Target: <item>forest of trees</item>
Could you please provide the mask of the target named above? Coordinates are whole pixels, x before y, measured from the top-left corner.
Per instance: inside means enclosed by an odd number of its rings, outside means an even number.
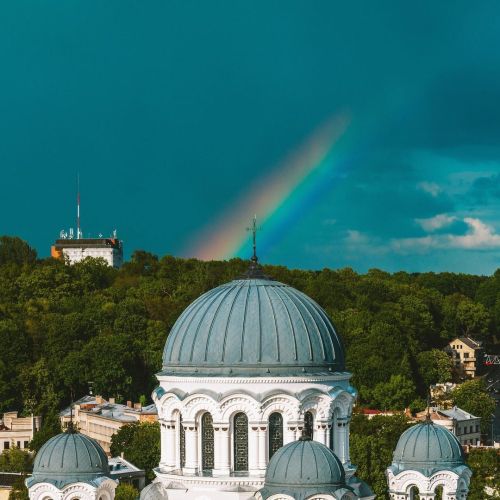
[[[0,411],[17,410],[25,414],[42,414],[44,426],[31,445],[35,451],[49,437],[59,431],[58,412],[74,398],[87,393],[90,381],[95,392],[122,401],[148,398],[156,384],[155,373],[160,370],[163,349],[168,333],[179,315],[199,294],[245,273],[249,262],[238,259],[222,262],[205,262],[168,256],[160,258],[146,251],[136,251],[119,271],[108,267],[103,260],[89,259],[70,266],[59,260],[37,258],[36,252],[19,238],[5,236],[0,238]],[[429,384],[462,377],[454,372],[450,359],[441,349],[454,337],[467,335],[483,342],[487,350],[495,352],[500,321],[500,269],[492,277],[447,273],[388,273],[375,269],[361,275],[350,269],[312,271],[292,270],[278,266],[263,266],[267,274],[302,291],[317,301],[331,317],[345,345],[347,368],[353,372],[352,384],[359,389],[359,404],[384,409],[423,408]],[[394,432],[376,435],[382,444],[373,443],[367,449],[361,429],[366,425],[360,421],[353,424],[353,454],[360,461],[362,476],[380,491],[385,487],[383,473],[395,439],[407,423],[396,420]],[[457,399],[465,409],[485,417],[486,428],[494,403],[484,390],[484,384],[479,380],[463,384]],[[378,456],[379,466],[369,455],[369,448]],[[383,454],[376,450],[385,443]]]

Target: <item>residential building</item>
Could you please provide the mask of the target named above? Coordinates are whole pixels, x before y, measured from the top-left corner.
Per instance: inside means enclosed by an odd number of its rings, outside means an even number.
[[[433,407],[421,412],[417,414],[416,419],[422,421],[426,420],[428,412],[433,423],[445,427],[455,435],[459,441],[461,445],[475,445],[479,444],[481,437],[480,423],[481,419],[455,406],[450,409],[440,409]]]
[[[451,354],[453,361],[455,367],[461,369],[466,377],[473,378],[475,377],[480,362],[482,358],[482,348],[481,343],[469,337],[461,337],[453,340],[449,343],[445,350]]]
[[[41,417],[37,416],[23,417],[18,417],[18,412],[16,411],[3,413],[3,417],[0,421],[0,454],[3,450],[15,447],[23,449],[28,448],[28,444],[32,439],[34,435],[41,427]]]
[[[73,422],[79,432],[96,440],[108,455],[110,454],[111,439],[114,434],[124,425],[136,422],[157,421],[157,413],[156,406],[153,404],[144,407],[139,403],[132,404],[130,400],[125,404],[116,403],[114,398],[110,398],[106,400],[101,396],[86,395],[73,404]],[[62,411],[60,415],[62,428],[66,428],[71,419],[71,412],[69,407]]]

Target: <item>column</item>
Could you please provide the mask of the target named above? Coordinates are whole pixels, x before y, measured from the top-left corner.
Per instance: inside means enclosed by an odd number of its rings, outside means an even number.
[[[314,440],[322,444],[323,444],[327,445],[326,436],[327,427],[325,423],[317,423],[315,431]]]
[[[267,435],[266,431],[268,426],[260,425],[258,432],[258,463],[257,465],[259,470],[265,472],[267,465],[266,461],[267,449]]]
[[[195,422],[182,422],[185,430],[185,466],[183,469],[183,473],[192,474],[196,474],[198,467],[198,431]]]
[[[296,440],[296,429],[294,425],[288,425],[288,424],[284,426],[283,435],[283,445],[289,444],[290,443]]]
[[[345,425],[346,427],[345,417],[339,417],[336,424],[337,430],[337,444],[335,452],[340,460],[345,466],[346,463],[346,454],[345,431]]]
[[[166,424],[164,420],[161,420],[160,423],[161,439],[160,444],[161,442],[161,450],[160,467],[166,467],[167,463],[167,433]]]
[[[230,474],[230,441],[229,428],[228,424],[214,424],[214,465],[213,476],[226,476]]]
[[[252,475],[260,474],[259,465],[259,428],[257,423],[249,423],[248,450],[248,460],[249,474]]]
[[[350,465],[350,418],[351,417],[347,418],[344,427],[344,437],[345,457],[345,462]]]
[[[164,442],[162,442],[162,453],[165,457],[165,461],[164,466],[173,469],[176,467],[176,451],[179,446],[176,437],[176,429],[174,420],[166,423],[165,435]],[[163,446],[165,446],[167,451],[163,454]]]
[[[330,421],[327,425],[325,441],[325,445],[328,447],[330,447],[330,441],[331,441],[330,437],[332,430],[332,426]]]

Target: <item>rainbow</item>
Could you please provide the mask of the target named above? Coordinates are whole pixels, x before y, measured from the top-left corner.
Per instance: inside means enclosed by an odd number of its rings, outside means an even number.
[[[335,146],[346,131],[350,122],[349,116],[343,113],[329,120],[315,131],[303,144],[268,175],[259,180],[233,205],[227,208],[226,212],[215,222],[202,230],[185,254],[205,260],[216,260],[227,259],[237,256],[249,258],[250,247],[248,243],[250,236],[245,230],[245,223],[249,223],[252,216],[257,214],[258,224],[266,229],[258,236],[258,253],[261,257],[266,254],[266,250],[281,238],[306,205],[313,203],[319,191],[324,189],[326,177],[330,176],[332,167],[335,163]]]

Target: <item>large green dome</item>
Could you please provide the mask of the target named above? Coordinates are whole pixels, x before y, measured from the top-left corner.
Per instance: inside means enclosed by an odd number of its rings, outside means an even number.
[[[329,318],[319,305],[303,293],[285,284],[270,279],[256,278],[235,280],[207,292],[186,308],[173,327],[166,342],[163,355],[163,373],[208,376],[282,375],[286,376],[325,373],[344,370],[344,351],[340,340]]]
[[[41,482],[49,482],[59,488],[75,482],[92,482],[104,476],[109,475],[108,459],[102,447],[94,440],[82,434],[74,432],[66,432],[53,437],[42,446],[35,457],[32,476],[27,481],[28,487]]]
[[[434,424],[430,421],[415,425],[406,430],[401,436],[394,452],[392,467],[397,469],[398,472],[405,470],[419,470],[425,475],[432,473],[433,471],[446,469],[446,470],[465,465],[465,455],[459,441],[451,432],[441,425]]]

